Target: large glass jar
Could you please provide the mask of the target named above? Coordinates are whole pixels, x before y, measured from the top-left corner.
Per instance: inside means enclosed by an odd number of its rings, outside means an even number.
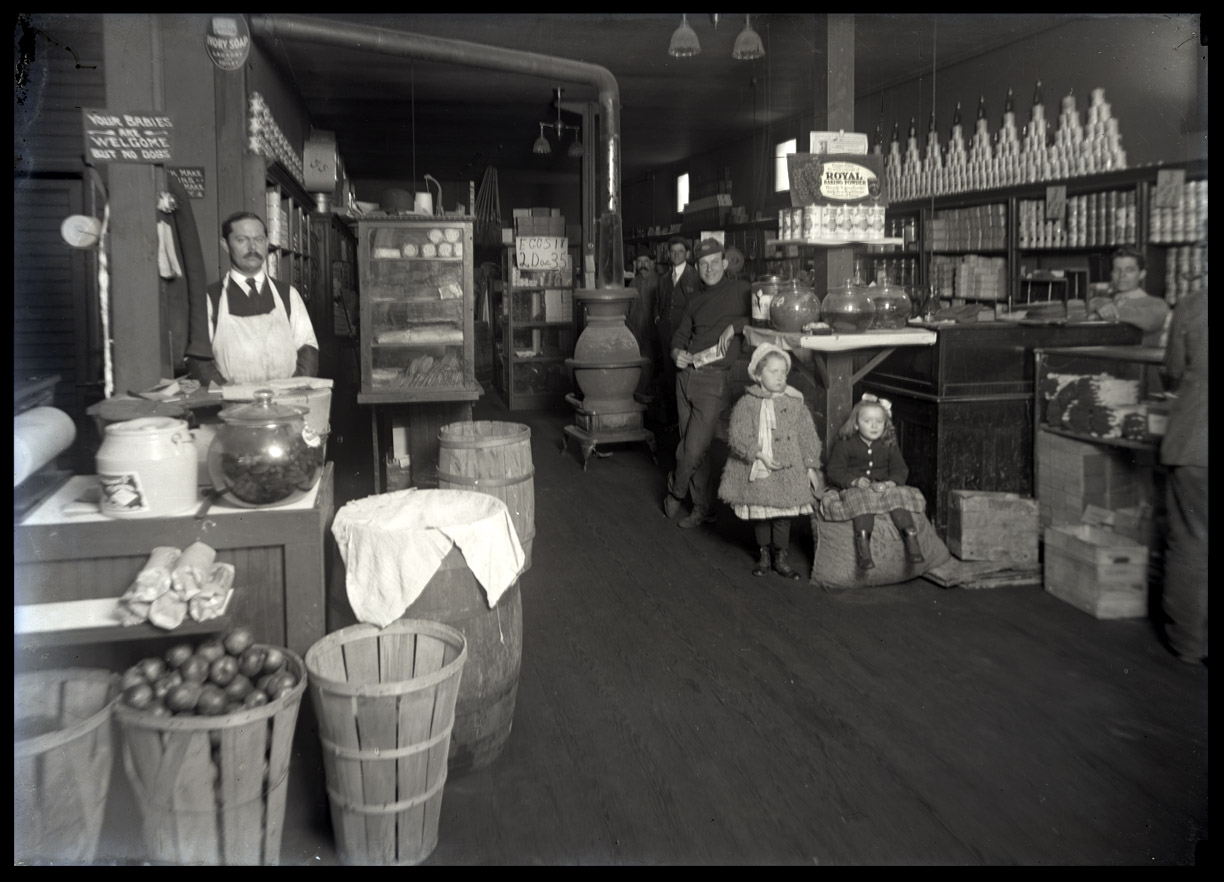
[[[786,332],[800,332],[805,325],[817,321],[821,315],[821,304],[813,289],[804,284],[800,280],[795,279],[780,283],[771,301],[769,313],[771,326],[776,330]]]
[[[905,327],[912,310],[912,303],[904,288],[886,282],[884,285],[868,288],[868,293],[875,307],[874,319],[871,327],[877,329],[900,329]]]
[[[317,483],[324,466],[325,436],[307,426],[304,418],[305,408],[274,403],[271,390],[257,390],[252,403],[239,405],[220,412],[223,422],[209,446],[208,463],[209,475],[217,491],[221,492],[227,502],[252,507],[290,503],[306,495]]]
[[[821,304],[821,313],[823,321],[827,323],[833,332],[839,334],[860,333],[869,329],[874,321],[875,306],[865,287],[854,284],[848,279],[844,285],[830,290]]]

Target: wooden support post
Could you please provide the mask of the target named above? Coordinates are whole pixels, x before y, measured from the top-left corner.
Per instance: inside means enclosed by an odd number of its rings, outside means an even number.
[[[169,353],[160,310],[160,285],[157,260],[157,218],[154,168],[151,164],[115,162],[105,167],[110,215],[108,236],[109,250],[109,288],[115,392],[152,388],[168,369]],[[102,23],[106,81],[106,109],[115,113],[148,112],[160,109],[155,99],[154,70],[160,70],[157,16],[104,13]]]

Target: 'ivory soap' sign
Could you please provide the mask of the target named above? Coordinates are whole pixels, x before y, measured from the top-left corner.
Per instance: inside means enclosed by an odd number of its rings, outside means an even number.
[[[568,254],[568,237],[534,236],[526,237],[516,237],[515,242],[517,267],[521,270],[548,270],[565,269]]]
[[[250,47],[250,34],[245,19],[240,15],[215,15],[210,18],[209,28],[205,38],[206,49],[213,64],[221,70],[232,71],[240,69],[248,58]]]
[[[83,124],[87,159],[92,163],[140,163],[161,164],[172,160],[174,123],[170,116],[153,112],[118,112],[94,109],[83,109]]]

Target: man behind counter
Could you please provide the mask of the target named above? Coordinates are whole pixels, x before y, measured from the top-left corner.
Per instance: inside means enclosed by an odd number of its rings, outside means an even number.
[[[1162,345],[1162,338],[1166,323],[1170,315],[1170,308],[1164,301],[1149,294],[1141,287],[1145,280],[1146,273],[1143,255],[1133,248],[1121,248],[1112,255],[1110,295],[1091,298],[1087,305],[1088,316],[1114,322],[1122,322],[1138,327],[1143,333],[1142,346],[1157,347]]]
[[[241,211],[225,220],[220,231],[229,253],[231,269],[221,280],[209,286],[206,291],[208,344],[195,340],[186,355],[190,375],[204,383],[255,383],[294,376],[316,376],[318,368],[318,345],[304,301],[293,286],[272,280],[266,273],[268,242],[265,223],[257,214]]]

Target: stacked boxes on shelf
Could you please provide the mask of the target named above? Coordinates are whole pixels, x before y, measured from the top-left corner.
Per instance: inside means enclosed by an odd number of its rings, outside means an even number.
[[[1007,246],[1007,206],[1003,203],[990,204],[942,211],[926,223],[925,244],[931,251],[962,250],[1004,250]]]
[[[934,255],[929,267],[932,293],[942,299],[959,298],[969,300],[1002,301],[1007,299],[1007,264],[1005,258],[969,254],[962,257]]]

